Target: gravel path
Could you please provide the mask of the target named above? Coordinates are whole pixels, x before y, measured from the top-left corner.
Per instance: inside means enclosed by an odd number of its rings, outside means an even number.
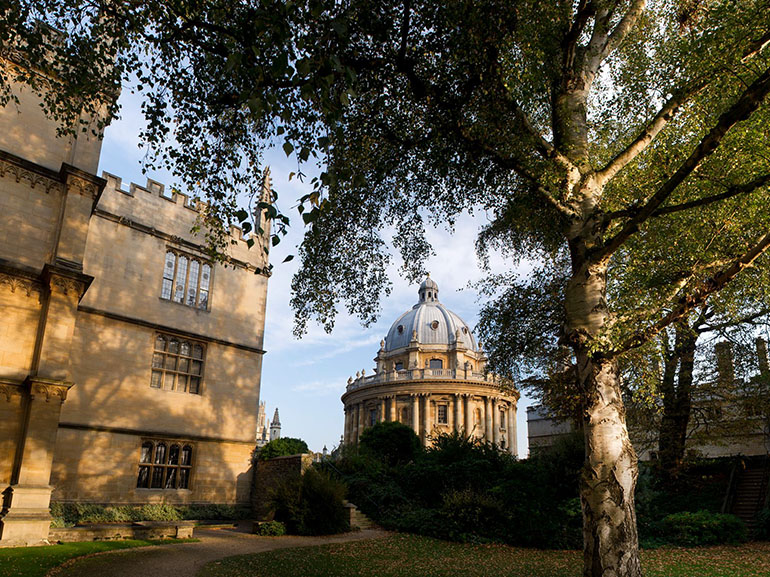
[[[377,529],[372,529],[323,537],[301,537],[297,536],[263,537],[240,532],[233,529],[210,529],[198,528],[193,535],[201,542],[149,547],[116,551],[73,560],[49,572],[48,577],[193,577],[208,562],[235,555],[263,552],[278,549],[346,542],[385,536],[387,532]]]

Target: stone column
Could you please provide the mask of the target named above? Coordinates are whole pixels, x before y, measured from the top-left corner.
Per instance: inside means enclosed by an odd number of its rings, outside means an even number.
[[[470,407],[470,400],[471,396],[468,394],[464,394],[463,396],[464,422],[465,434],[469,436],[473,433],[473,424]]]
[[[517,443],[516,426],[516,410],[515,405],[511,403],[509,408],[508,415],[509,427],[508,425],[509,442],[510,452],[515,455],[518,455]]]
[[[454,426],[454,430],[458,431],[458,432],[462,430],[461,413],[461,396],[459,393],[455,393],[453,399],[453,408]]]
[[[3,493],[4,499],[0,520],[0,541],[5,546],[38,544],[47,539],[51,518],[49,510],[51,490],[50,481],[53,453],[62,405],[72,384],[55,380],[31,377],[25,383],[27,400],[24,412],[24,433],[17,448],[11,484]]]
[[[492,409],[492,403],[491,398],[487,396],[484,399],[484,406],[485,410],[484,415],[484,433],[487,441],[492,442],[493,440],[493,432]]]
[[[361,435],[364,429],[365,417],[365,407],[363,402],[359,402],[357,406],[357,422],[356,443],[358,443]]]
[[[491,403],[492,409],[492,442],[498,447],[500,443],[500,429],[503,424],[500,420],[498,400],[495,398],[493,398]]]
[[[397,396],[395,395],[390,396],[389,419],[392,423],[398,420],[397,409]]]
[[[344,414],[343,437],[343,445],[347,445],[349,441],[349,416],[348,407],[344,406]]]
[[[423,409],[423,443],[426,447],[428,444],[428,437],[431,433],[430,420],[430,412],[431,410],[430,403],[431,398],[430,394],[423,394]]]
[[[384,422],[386,419],[386,398],[384,397],[380,399],[380,405],[379,409],[378,422]]]
[[[415,433],[418,437],[420,436],[419,413],[419,396],[415,394],[411,394],[411,400],[412,404],[411,411],[412,427]]]

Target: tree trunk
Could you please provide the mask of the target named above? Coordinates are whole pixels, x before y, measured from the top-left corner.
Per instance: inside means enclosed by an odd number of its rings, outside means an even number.
[[[638,577],[642,575],[639,557],[634,495],[638,475],[637,458],[629,439],[625,421],[625,413],[621,396],[617,365],[614,360],[601,361],[584,359],[578,363],[585,367],[580,377],[588,394],[584,425],[586,457],[581,477],[581,500],[583,509],[584,561],[584,577]]]
[[[691,399],[697,334],[689,325],[686,320],[677,324],[675,328],[676,332],[675,346],[672,353],[674,363],[678,361],[678,377],[676,383],[667,381],[667,377],[672,377],[666,370],[662,389],[664,405],[659,438],[659,459],[662,470],[669,475],[675,475],[684,458],[687,433],[691,410]],[[670,363],[667,358],[667,368]]]
[[[576,354],[578,385],[583,395],[585,448],[586,454],[580,485],[583,515],[584,557],[584,577],[641,577],[634,499],[634,493],[638,475],[637,458],[628,436],[617,364],[613,357],[601,354],[600,337],[609,316],[606,300],[606,269],[602,264],[591,263],[583,257],[587,254],[586,244],[579,241],[571,244],[573,273],[566,295],[567,336]]]

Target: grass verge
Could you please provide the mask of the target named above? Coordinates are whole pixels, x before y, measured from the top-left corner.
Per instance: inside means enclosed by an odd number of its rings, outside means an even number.
[[[479,577],[493,575],[500,577],[580,577],[583,554],[576,551],[531,550],[499,545],[471,545],[446,542],[419,536],[399,534],[387,538],[307,548],[277,550],[265,553],[232,557],[209,563],[198,573],[197,577],[343,577]],[[646,577],[767,577],[770,573],[770,543],[752,543],[743,545],[685,549],[663,548],[643,552],[642,558]]]
[[[0,577],[43,577],[47,572],[68,560],[77,557],[107,551],[147,546],[152,545],[171,544],[195,541],[197,539],[169,539],[167,540],[129,540],[67,543],[47,546],[33,547],[0,548]]]

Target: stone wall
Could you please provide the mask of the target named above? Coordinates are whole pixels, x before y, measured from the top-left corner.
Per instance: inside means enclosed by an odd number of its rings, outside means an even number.
[[[254,479],[252,491],[252,508],[257,520],[271,520],[274,513],[271,509],[271,500],[277,488],[286,483],[299,479],[312,464],[313,460],[313,454],[299,454],[258,461],[254,471]]]
[[[101,524],[64,528],[52,528],[49,533],[49,542],[75,542],[134,539],[159,539],[174,538],[183,539],[192,537],[195,521],[175,521],[173,522],[140,522],[120,524]]]

